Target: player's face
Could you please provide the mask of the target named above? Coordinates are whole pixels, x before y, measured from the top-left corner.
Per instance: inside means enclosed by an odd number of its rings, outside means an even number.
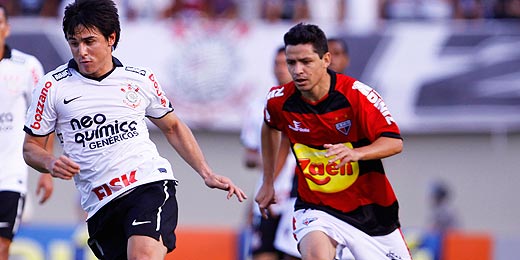
[[[4,9],[0,8],[0,47],[4,48],[3,47],[5,43],[5,40],[9,34],[10,30],[9,25],[6,18]]]
[[[344,71],[347,67],[349,63],[349,59],[343,47],[339,42],[335,41],[331,41],[328,43],[328,47],[330,54],[331,52],[331,63],[328,67],[332,70],[340,73],[344,73]]]
[[[78,26],[75,31],[74,35],[68,35],[68,43],[74,59],[78,65],[80,73],[86,76],[95,78],[103,76],[113,68],[112,55],[112,47],[115,41],[115,33],[111,34],[107,39],[102,35],[98,28],[86,28],[82,26]]]
[[[324,95],[323,90],[330,85],[329,79],[327,76],[327,68],[330,63],[330,53],[326,53],[321,59],[314,50],[312,44],[300,44],[296,45],[286,45],[286,57],[288,69],[293,79],[298,90],[300,90],[304,96],[315,98],[321,98],[322,94]]]
[[[278,84],[285,84],[291,81],[292,81],[291,75],[289,73],[287,66],[286,57],[284,52],[282,51],[283,52],[278,52],[275,58],[274,67],[274,73],[276,78],[278,82]]]

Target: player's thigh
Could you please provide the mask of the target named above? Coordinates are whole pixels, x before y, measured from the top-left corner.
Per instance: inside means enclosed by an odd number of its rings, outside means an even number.
[[[334,259],[336,255],[336,250],[337,242],[321,231],[316,230],[308,233],[300,240],[299,245],[300,252],[303,260],[317,260]]]
[[[162,259],[166,256],[167,248],[163,244],[160,238],[159,242],[153,238],[146,236],[137,235],[133,235],[128,239],[128,243],[127,252],[128,259],[158,259],[156,260]]]

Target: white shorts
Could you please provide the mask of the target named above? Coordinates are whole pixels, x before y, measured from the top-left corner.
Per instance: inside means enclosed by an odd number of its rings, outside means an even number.
[[[291,198],[285,201],[283,205],[281,205],[281,216],[276,233],[275,238],[274,245],[276,249],[286,254],[294,257],[301,258],[300,254],[297,247],[297,242],[293,234],[293,222],[294,204],[297,198]]]
[[[274,244],[275,248],[283,253],[297,258],[301,258],[301,254],[298,250],[298,245],[293,232],[293,225],[294,205],[297,198],[292,198],[287,200],[282,207],[281,218],[276,232]],[[341,260],[354,260],[354,258],[350,252],[348,248],[345,247],[341,253],[342,257]]]
[[[354,258],[358,260],[411,260],[410,252],[399,228],[387,235],[381,236],[370,236],[349,224],[341,220],[322,211],[316,210],[299,210],[294,213],[295,223],[295,228],[294,233],[299,241],[307,234],[313,231],[322,231],[338,243],[336,250],[336,259],[345,260]],[[347,247],[353,255],[345,257],[344,253],[349,251],[342,250]]]

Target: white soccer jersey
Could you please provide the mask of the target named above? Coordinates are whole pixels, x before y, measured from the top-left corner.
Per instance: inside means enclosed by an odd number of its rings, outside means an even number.
[[[160,156],[155,145],[150,139],[145,117],[159,118],[174,110],[151,70],[122,65],[118,60],[114,58],[115,69],[106,77],[99,81],[82,76],[78,71],[77,65],[73,60],[46,74],[35,89],[24,130],[31,135],[44,136],[54,131],[63,148],[64,154],[80,165],[80,173],[74,177],[75,184],[81,195],[81,203],[89,218],[104,205],[121,194],[137,186],[156,181],[168,179],[175,180],[169,162]]]
[[[24,194],[27,190],[27,183],[28,167],[23,159],[22,152],[22,148],[24,137],[23,127],[29,99],[31,93],[39,78],[43,77],[43,68],[40,62],[33,56],[21,52],[17,50],[6,47],[4,51],[4,56],[0,61],[0,158],[2,162],[0,169],[0,191],[6,190],[18,192]]]

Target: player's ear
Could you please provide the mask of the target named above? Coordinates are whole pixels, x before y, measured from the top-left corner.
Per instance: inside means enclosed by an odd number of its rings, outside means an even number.
[[[326,67],[328,67],[330,65],[331,61],[331,54],[330,52],[326,52],[323,56],[322,60],[323,60],[325,68]]]
[[[112,47],[115,43],[116,37],[116,33],[114,32],[108,36],[108,45]]]
[[[4,37],[5,38],[7,38],[10,34],[10,26],[8,22],[5,26]]]

